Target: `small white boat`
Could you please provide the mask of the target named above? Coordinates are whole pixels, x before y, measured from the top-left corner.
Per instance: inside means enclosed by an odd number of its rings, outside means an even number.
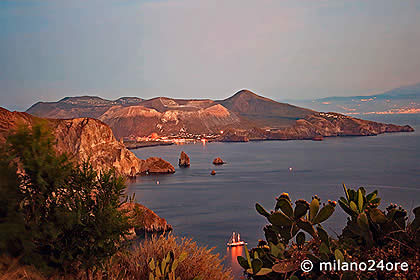
[[[240,239],[240,234],[238,233],[233,232],[231,237],[228,243],[227,242],[227,246],[231,247],[247,245],[247,243],[246,243]]]

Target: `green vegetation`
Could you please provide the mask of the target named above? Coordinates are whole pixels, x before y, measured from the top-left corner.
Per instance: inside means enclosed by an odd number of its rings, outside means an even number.
[[[122,212],[118,210],[125,186],[123,178],[116,175],[114,171],[98,173],[87,163],[77,166],[65,154],[57,155],[54,149],[54,139],[47,126],[42,124],[37,124],[31,129],[22,127],[14,134],[9,137],[1,157],[2,171],[0,177],[2,194],[0,203],[2,206],[0,227],[8,230],[2,231],[0,246],[2,253],[20,257],[23,263],[32,263],[47,273],[59,270],[67,273],[99,267],[121,247],[120,238],[125,235],[130,226]]]
[[[378,208],[381,200],[376,190],[368,195],[363,187],[357,190],[349,189],[343,184],[345,196],[340,198],[339,205],[349,216],[347,223],[338,239],[330,237],[321,224],[331,216],[335,210],[336,202],[329,201],[320,208],[320,198],[314,196],[311,203],[301,200],[296,201],[294,209],[288,194],[284,193],[278,197],[274,210],[269,213],[257,202],[256,207],[257,212],[268,219],[270,224],[264,227],[265,240],[260,240],[258,246],[250,250],[246,249],[246,258],[238,256],[238,262],[245,270],[245,274],[251,279],[289,279],[293,280],[304,279],[420,279],[420,207],[413,209],[414,219],[409,221],[406,210],[392,204],[383,211]],[[320,271],[319,266],[320,262],[354,262],[359,263],[373,260],[386,262],[407,262],[409,266],[409,271],[378,269],[374,271]],[[309,272],[304,272],[299,265],[305,260],[310,260],[314,265],[314,269]],[[305,240],[308,235],[312,238]]]
[[[149,267],[151,271],[149,274],[149,280],[162,280],[166,279],[173,280],[180,280],[181,278],[175,276],[175,271],[178,266],[180,262],[184,261],[187,256],[186,252],[182,252],[178,259],[174,257],[174,253],[171,251],[167,253],[166,257],[161,260],[161,262],[157,261],[155,262],[154,258],[151,259],[149,263]]]
[[[175,264],[176,270],[174,275],[175,279],[188,280],[219,280],[221,279],[232,280],[231,271],[224,268],[221,260],[217,254],[213,254],[211,249],[204,247],[200,247],[190,239],[178,239],[171,235],[167,236],[154,237],[141,243],[132,253],[121,261],[121,266],[130,272],[123,279],[150,279],[150,273],[154,271],[150,269],[150,262],[154,259],[155,267],[159,260],[161,268],[165,266],[161,263],[166,263],[166,267],[170,264]],[[137,263],[137,268],[132,270],[133,263]],[[153,278],[158,279],[172,280],[168,277],[166,278]],[[169,254],[170,258],[165,261],[164,260]]]
[[[7,279],[146,279],[158,270],[150,268],[148,264],[153,258],[164,272],[164,277],[152,279],[172,280],[181,279],[192,279],[197,276],[204,277],[196,279],[231,279],[230,271],[225,271],[218,256],[188,240],[178,242],[172,237],[153,238],[144,242],[134,249],[127,248],[130,243],[126,240],[142,213],[135,211],[131,214],[120,207],[128,198],[124,196],[125,186],[124,179],[112,170],[97,173],[89,163],[78,164],[65,154],[57,154],[54,148],[55,140],[46,123],[37,123],[30,128],[21,126],[14,134],[9,136],[6,143],[0,146],[0,280]]]

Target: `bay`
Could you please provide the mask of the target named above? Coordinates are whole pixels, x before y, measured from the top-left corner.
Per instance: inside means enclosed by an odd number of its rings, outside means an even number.
[[[322,142],[308,141],[270,141],[239,143],[216,143],[164,146],[138,149],[133,152],[140,158],[155,156],[161,157],[173,164],[176,168],[176,174],[141,176],[129,185],[128,193],[136,193],[137,201],[145,205],[167,220],[174,228],[174,234],[192,238],[202,246],[215,247],[214,252],[226,257],[225,264],[232,267],[235,277],[239,279],[242,271],[236,262],[236,256],[243,253],[243,248],[227,249],[226,243],[233,231],[241,233],[241,237],[253,248],[263,236],[262,228],[267,221],[255,211],[255,202],[261,203],[268,211],[274,208],[275,197],[284,192],[288,192],[293,201],[303,198],[309,201],[314,194],[318,195],[322,201],[337,200],[343,195],[342,183],[354,188],[364,186],[368,192],[377,189],[382,200],[382,208],[386,207],[390,202],[398,204],[409,210],[420,204],[420,130],[418,114],[413,116],[397,116],[374,120],[405,124],[410,124],[417,130],[412,133],[385,134],[369,137],[341,137],[327,138]],[[345,214],[338,205],[332,217],[322,224],[332,235],[339,234],[346,221]],[[179,168],[177,164],[180,151],[185,151],[191,158],[191,168]],[[216,157],[221,157],[227,164],[220,166],[214,166],[211,161]],[[215,176],[210,175],[211,170],[217,171]]]

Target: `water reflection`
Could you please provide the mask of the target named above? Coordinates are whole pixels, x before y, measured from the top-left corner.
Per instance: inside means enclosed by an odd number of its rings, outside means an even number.
[[[227,247],[226,255],[227,257],[226,261],[227,261],[229,266],[231,267],[234,276],[242,275],[238,278],[234,278],[237,279],[246,279],[244,275],[243,277],[243,270],[242,268],[239,264],[237,260],[238,255],[239,256],[244,256],[244,247],[242,246],[237,246],[233,247]]]

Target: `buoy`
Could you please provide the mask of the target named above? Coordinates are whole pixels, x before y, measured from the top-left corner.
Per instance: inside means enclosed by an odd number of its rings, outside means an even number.
[[[216,175],[216,171],[214,170],[212,170],[211,173],[211,175]]]

